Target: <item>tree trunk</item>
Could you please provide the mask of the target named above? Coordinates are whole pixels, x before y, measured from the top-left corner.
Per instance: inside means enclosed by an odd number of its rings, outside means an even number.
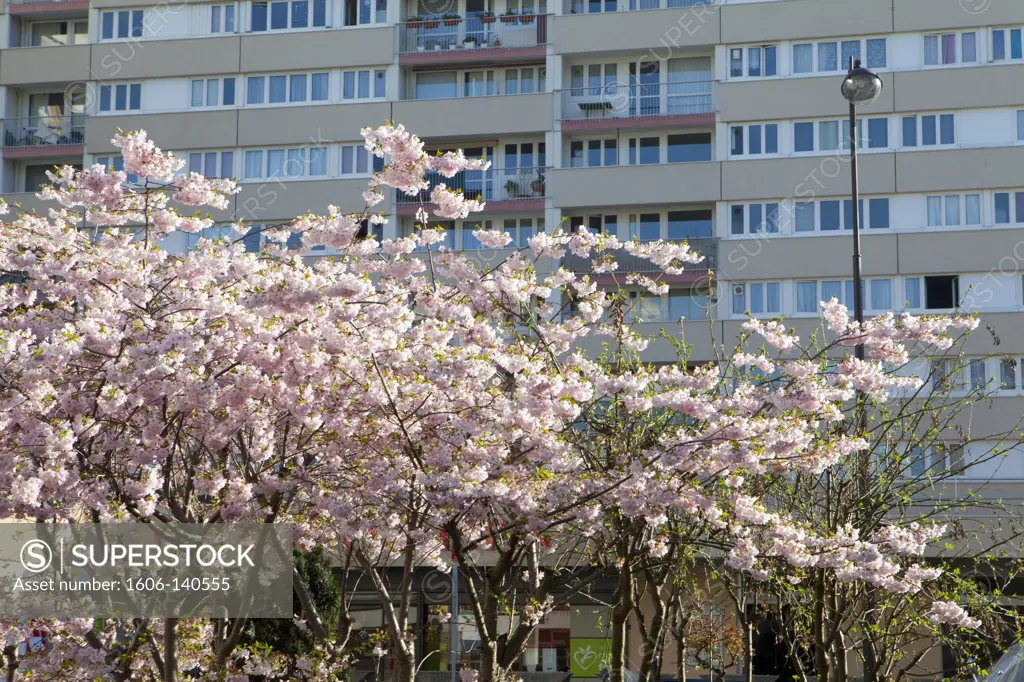
[[[164,667],[163,682],[177,682],[177,633],[176,631],[178,619],[174,618],[166,618],[164,625],[164,639],[163,643],[164,653]]]
[[[498,659],[498,653],[497,646],[493,645],[485,648],[481,653],[481,665],[478,678],[479,682],[492,682],[501,677]]]
[[[407,652],[401,651],[401,647],[396,647],[395,654],[395,666],[393,674],[392,682],[414,682],[415,672],[414,657]]]
[[[744,631],[744,637],[743,641],[744,651],[743,655],[744,659],[744,676],[745,682],[753,682],[754,635],[754,628],[752,619],[744,615],[743,619]]]
[[[612,642],[611,647],[611,682],[623,682],[626,678],[625,672],[627,640],[627,626],[628,618],[632,610],[633,584],[631,572],[628,562],[624,562],[620,570],[615,605],[612,610],[611,623]]]
[[[687,658],[686,649],[686,639],[685,635],[677,637],[677,675],[679,682],[686,682],[686,662]]]
[[[659,645],[661,641],[665,625],[665,602],[657,592],[652,592],[652,598],[654,609],[648,634],[644,644],[643,658],[640,666],[639,677],[640,682],[650,682],[657,676],[659,660]]]

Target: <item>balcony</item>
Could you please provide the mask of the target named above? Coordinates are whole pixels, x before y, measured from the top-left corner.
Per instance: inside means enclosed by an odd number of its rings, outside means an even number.
[[[89,7],[89,0],[7,0],[7,12],[13,15],[53,14],[58,13],[69,16],[73,13],[77,14],[80,11],[87,11]]]
[[[651,276],[658,275],[658,280],[667,283],[694,283],[704,280],[707,276],[707,272],[717,270],[717,239],[712,237],[694,237],[686,240],[692,250],[704,255],[704,260],[697,264],[686,265],[681,275],[664,275],[659,267],[647,259],[631,254],[624,250],[610,251],[613,261],[619,266],[612,273],[602,274],[592,274],[594,259],[602,256],[580,257],[568,252],[562,259],[562,266],[571,272],[589,274],[592,280],[599,284],[612,282],[619,275],[626,273],[646,274]]]
[[[429,17],[408,21],[400,26],[399,47],[399,61],[402,66],[425,66],[439,64],[475,64],[504,63],[541,60],[545,58],[548,39],[548,14],[525,14],[460,18]]]
[[[579,86],[561,91],[562,129],[566,131],[629,128],[707,126],[715,124],[715,113],[712,105],[711,80],[674,79],[661,83],[634,84],[616,83],[587,87]]]
[[[73,156],[82,154],[84,150],[85,132],[85,115],[72,116],[43,116],[5,119],[3,123],[3,158],[29,158]]]
[[[430,188],[415,195],[409,195],[397,190],[396,201],[399,215],[414,215],[421,204],[429,204],[430,191],[441,182],[451,189],[461,191],[468,199],[478,198],[486,203],[485,212],[509,211],[513,212],[544,211],[544,200],[547,196],[547,180],[551,169],[547,167],[537,167],[502,169],[493,167],[485,171],[461,172],[451,178],[445,178],[435,173],[428,174]]]
[[[622,12],[630,11],[693,8],[725,4],[724,0],[563,0],[563,14],[570,15]]]

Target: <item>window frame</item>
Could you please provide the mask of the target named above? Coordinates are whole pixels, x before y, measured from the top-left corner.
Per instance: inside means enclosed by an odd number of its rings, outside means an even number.
[[[141,39],[145,37],[145,9],[116,9],[103,10],[99,12],[99,21],[98,42],[111,42]],[[121,35],[121,15],[126,15],[126,35]],[[107,16],[110,16],[110,36],[106,35],[107,31]]]
[[[726,47],[726,71],[729,80],[758,80],[772,78],[782,78],[779,67],[780,63],[779,57],[781,50],[779,43],[763,43]],[[750,75],[751,66],[750,57],[754,50],[758,50],[759,58],[759,75]],[[772,51],[773,59],[773,74],[765,75],[768,51]],[[736,51],[741,51],[740,60],[740,76],[734,73]]]
[[[331,28],[330,15],[330,6],[327,0],[260,0],[262,1],[249,3],[248,33],[296,32],[322,30]],[[274,5],[286,5],[286,27],[274,28]],[[296,14],[296,6],[305,3],[306,24],[302,26],[295,26]],[[257,28],[257,7],[263,7],[262,16],[262,28]],[[315,24],[318,4],[323,13],[323,23]]]

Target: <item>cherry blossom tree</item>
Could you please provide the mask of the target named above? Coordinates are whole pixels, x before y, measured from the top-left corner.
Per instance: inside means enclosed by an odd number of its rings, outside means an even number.
[[[750,321],[746,328],[775,350],[737,349],[724,364],[691,369],[682,363],[658,367],[588,358],[578,347],[586,336],[605,340],[635,355],[649,342],[613,309],[614,297],[585,275],[539,265],[565,256],[595,257],[596,273],[615,269],[604,254],[621,248],[674,275],[701,262],[685,243],[624,243],[606,234],[543,232],[499,264],[484,268],[442,248],[430,218],[461,219],[484,205],[442,185],[432,190],[413,234],[379,242],[361,232],[362,221],[385,222],[374,210],[391,188],[414,195],[426,189],[428,170],[446,176],[487,166],[458,152],[431,157],[403,126],[364,129],[366,148],[387,162],[364,193],[365,205],[352,214],[335,208],[263,230],[260,253],[247,253],[240,242],[248,227],[235,223],[220,239],[202,236],[214,223],[196,207],[224,208],[236,184],[180,172],[184,163],[137,131],[116,136],[126,172],[57,168],[42,195],[58,205],[45,216],[21,214],[0,229],[0,269],[10,274],[0,293],[0,449],[0,514],[40,522],[293,523],[296,539],[307,547],[323,545],[346,567],[364,574],[380,598],[398,682],[412,682],[417,665],[410,631],[411,577],[418,568],[455,563],[498,595],[478,594],[473,603],[479,627],[496,642],[495,613],[504,593],[518,623],[501,650],[493,648],[483,682],[501,678],[537,621],[581,577],[571,556],[615,565],[622,535],[638,531],[646,544],[630,549],[630,556],[663,555],[679,520],[714,532],[732,568],[760,581],[810,566],[842,581],[895,592],[917,591],[935,575],[904,559],[907,532],[921,545],[932,535],[895,526],[864,538],[846,527],[821,527],[769,505],[754,483],[764,475],[819,475],[870,446],[864,434],[835,428],[857,390],[879,399],[922,383],[892,369],[908,361],[907,343],[943,348],[951,344],[948,332],[977,325],[967,317],[883,316],[860,327],[833,300],[822,307],[837,350],[863,344],[870,360],[847,357],[835,365],[785,357],[803,342],[777,322]],[[185,673],[232,682],[288,672],[297,679],[330,679],[350,665],[351,617],[325,623],[297,572],[294,589],[316,648],[298,661],[249,639],[247,618],[79,620],[6,623],[9,678],[177,680]],[[576,426],[603,404],[636,426],[655,413],[662,422],[657,440],[628,432],[581,440]],[[175,230],[202,235],[188,253],[168,253],[158,243]],[[935,622],[974,624],[955,604],[937,603],[929,612]],[[739,365],[778,375],[785,388],[763,386],[733,374]],[[29,630],[45,632],[44,645],[21,656],[16,646]],[[504,247],[511,239],[501,231],[479,230],[475,236],[487,247]],[[482,570],[482,552],[493,545],[501,570]],[[631,277],[628,282],[661,291],[657,279]],[[560,302],[571,296],[579,316],[564,316]],[[398,584],[384,580],[388,566],[400,566]]]

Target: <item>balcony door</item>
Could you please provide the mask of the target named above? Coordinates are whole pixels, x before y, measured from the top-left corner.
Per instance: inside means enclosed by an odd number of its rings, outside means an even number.
[[[666,81],[668,115],[684,115],[711,112],[711,57],[696,57],[694,58],[676,58],[667,60],[668,74]]]
[[[638,63],[630,63],[630,87],[631,91],[630,106],[630,116],[652,116],[661,114],[660,102],[661,98],[660,78],[661,74],[661,65],[659,61],[642,61]]]

